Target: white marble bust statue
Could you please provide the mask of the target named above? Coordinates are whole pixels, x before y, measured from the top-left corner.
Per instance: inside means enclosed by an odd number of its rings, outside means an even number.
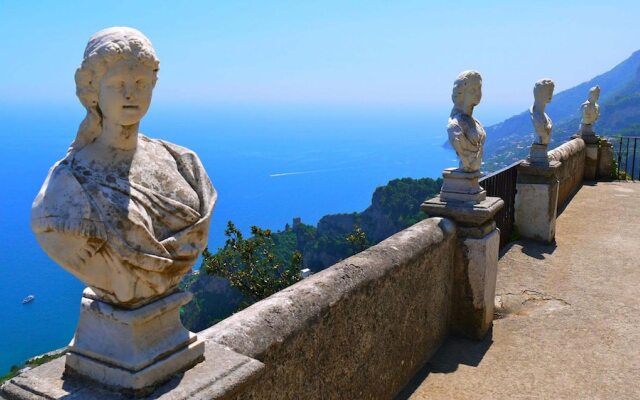
[[[585,125],[593,125],[598,118],[600,114],[599,105],[597,104],[600,94],[600,90],[599,86],[594,86],[589,91],[588,100],[581,105],[582,117],[581,123]]]
[[[472,116],[474,108],[480,103],[482,93],[481,89],[482,83],[481,73],[471,70],[462,72],[455,81],[452,93],[452,99],[454,106],[450,114],[447,130],[450,143],[455,150],[460,160],[459,170],[466,172],[474,172],[479,171],[482,163],[483,148],[486,138],[486,134],[481,123]]]
[[[550,79],[541,79],[535,83],[533,91],[534,97],[534,103],[530,109],[530,114],[531,118],[537,138],[533,143],[545,145],[549,144],[552,128],[553,126],[552,121],[545,112],[546,105],[552,100],[554,88],[554,82]]]
[[[210,219],[217,195],[197,155],[189,150],[174,144],[144,136],[138,130],[140,121],[148,110],[156,81],[159,63],[150,41],[140,32],[130,28],[116,27],[103,30],[91,37],[84,53],[84,59],[75,76],[78,96],[87,113],[65,157],[54,164],[32,206],[31,225],[39,243],[50,257],[90,287],[100,299],[124,307],[132,307],[149,302],[176,288],[181,278],[193,265],[206,244]]]

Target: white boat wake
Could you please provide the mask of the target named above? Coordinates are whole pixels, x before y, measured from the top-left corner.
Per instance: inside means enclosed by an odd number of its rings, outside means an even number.
[[[315,170],[307,171],[286,172],[282,172],[274,174],[269,174],[270,179],[271,178],[276,178],[282,176],[302,175],[309,174],[315,174],[319,172],[322,172],[333,171],[329,169],[313,169]]]
[[[330,168],[326,169],[322,169],[303,171],[289,172],[277,173],[273,173],[268,176],[270,177],[278,177],[289,176],[300,175],[316,173],[327,172],[331,172],[344,170],[350,168]]]

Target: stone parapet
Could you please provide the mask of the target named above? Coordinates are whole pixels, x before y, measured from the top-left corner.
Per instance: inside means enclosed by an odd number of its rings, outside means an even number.
[[[150,397],[164,399],[234,399],[393,398],[439,347],[448,333],[451,315],[454,253],[456,246],[456,227],[450,220],[430,217],[368,249],[271,296],[198,333],[198,337],[205,342],[204,361],[158,388]],[[19,375],[3,386],[0,395],[12,399],[59,399],[66,398],[119,399],[128,398],[95,385],[87,385],[70,378],[63,379],[64,359],[59,359]]]
[[[265,363],[265,371],[260,381],[245,392],[246,398],[265,399],[362,398],[392,398],[435,351],[449,331],[455,227],[449,220],[438,218],[430,218],[396,234],[377,245],[370,248],[265,299],[200,333],[203,337]]]
[[[581,138],[575,138],[548,152],[550,160],[561,162],[560,166],[557,170],[557,177],[559,182],[558,197],[558,208],[565,205],[570,196],[578,190],[582,184],[584,173],[586,153],[586,146],[584,142]]]

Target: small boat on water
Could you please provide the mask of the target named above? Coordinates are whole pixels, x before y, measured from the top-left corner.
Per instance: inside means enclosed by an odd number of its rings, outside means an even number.
[[[33,295],[29,295],[22,300],[22,304],[25,304],[30,302],[34,300],[35,298],[35,296]]]

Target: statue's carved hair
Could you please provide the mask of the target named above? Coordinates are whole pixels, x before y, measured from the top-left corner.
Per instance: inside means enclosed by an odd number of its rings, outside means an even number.
[[[555,86],[554,82],[550,79],[546,78],[538,80],[535,84],[533,90],[534,98],[537,98],[539,93],[540,93],[544,90],[549,87],[551,87],[552,92]]]
[[[75,74],[76,94],[87,111],[86,115],[79,127],[76,137],[68,151],[76,151],[92,142],[100,135],[102,123],[102,113],[98,103],[100,83],[109,66],[122,59],[129,58],[136,59],[153,70],[153,85],[155,85],[159,68],[159,62],[151,43],[141,32],[133,28],[119,27],[112,27],[98,32],[90,38],[84,53],[84,59]]]
[[[463,104],[465,92],[468,86],[475,83],[480,83],[481,85],[482,80],[481,76],[479,72],[474,70],[469,70],[461,72],[454,82],[452,93],[452,100],[454,104],[459,107]]]
[[[601,91],[599,85],[593,86],[595,87],[590,88],[589,93],[589,97],[594,94],[598,97],[599,97]]]

